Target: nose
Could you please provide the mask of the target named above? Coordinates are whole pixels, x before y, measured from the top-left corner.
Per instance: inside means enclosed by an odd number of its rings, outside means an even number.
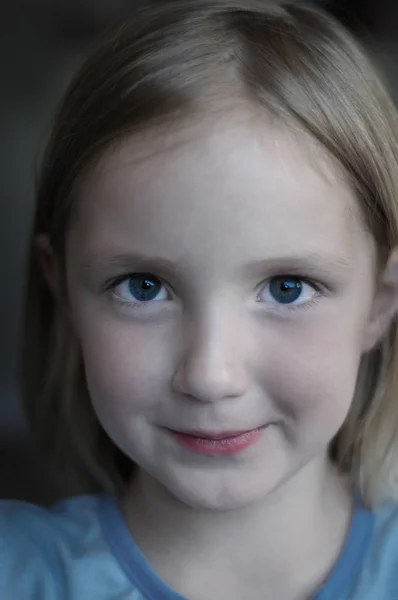
[[[237,321],[225,314],[208,318],[197,319],[186,328],[183,347],[183,355],[177,368],[173,380],[173,390],[201,402],[210,403],[223,399],[240,397],[244,395],[248,384],[247,372],[244,357],[244,346],[242,338],[237,330]]]

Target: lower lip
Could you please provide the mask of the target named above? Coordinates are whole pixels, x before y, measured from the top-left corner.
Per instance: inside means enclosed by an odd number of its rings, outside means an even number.
[[[170,432],[178,442],[190,450],[199,454],[226,455],[230,455],[237,454],[242,452],[259,441],[261,437],[264,427],[244,432],[227,436],[223,438],[206,438],[173,431]]]

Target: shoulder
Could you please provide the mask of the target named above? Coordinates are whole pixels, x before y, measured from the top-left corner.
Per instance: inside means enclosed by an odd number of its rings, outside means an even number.
[[[70,574],[70,569],[75,556],[85,556],[93,548],[99,549],[102,543],[97,516],[97,508],[98,498],[94,496],[84,496],[61,502],[49,509],[18,501],[0,501],[0,597],[18,599],[27,598],[41,598],[42,600],[64,598],[68,586],[65,580]]]
[[[391,503],[385,504],[374,512],[374,520],[373,543],[379,546],[384,552],[388,552],[390,548],[394,548],[398,551],[398,503]],[[396,557],[398,559],[398,553]]]
[[[374,513],[373,529],[370,546],[366,561],[363,570],[362,577],[375,592],[378,590],[383,592],[386,598],[398,598],[398,504],[394,503],[384,505]]]
[[[44,507],[17,500],[0,500],[0,523],[2,527],[12,524],[16,525],[23,524],[28,524],[34,525],[40,522],[41,526],[44,523],[56,527],[68,522],[74,522],[75,523],[84,522],[88,514],[95,513],[98,502],[98,496],[80,496],[67,499],[61,501],[49,508]]]
[[[7,543],[11,544],[23,541],[37,544],[42,548],[60,539],[67,540],[71,543],[77,540],[81,540],[83,535],[96,528],[97,520],[97,508],[98,498],[94,496],[81,496],[60,502],[49,509],[20,501],[12,501],[6,500],[0,501],[0,544]]]

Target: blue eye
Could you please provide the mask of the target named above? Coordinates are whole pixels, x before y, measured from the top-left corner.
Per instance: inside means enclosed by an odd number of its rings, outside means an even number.
[[[149,273],[138,273],[127,277],[121,282],[114,286],[113,293],[122,300],[133,304],[136,303],[145,303],[153,301],[166,300],[168,299],[168,293],[164,286],[157,277],[154,276]]]
[[[264,301],[272,304],[287,305],[298,305],[308,303],[316,294],[315,288],[298,277],[288,276],[279,276],[271,279],[264,290],[264,294],[265,298],[261,297],[259,301]]]
[[[302,292],[302,284],[301,280],[294,278],[277,277],[271,280],[269,285],[269,289],[272,296],[276,301],[282,304],[289,304],[295,302],[300,296]]]

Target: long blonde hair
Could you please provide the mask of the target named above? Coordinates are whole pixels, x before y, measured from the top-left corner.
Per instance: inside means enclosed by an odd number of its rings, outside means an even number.
[[[174,126],[195,115],[207,113],[218,104],[239,100],[289,125],[295,124],[317,141],[342,168],[356,191],[368,227],[377,241],[380,255],[386,257],[398,242],[398,122],[395,107],[361,48],[333,18],[316,8],[293,1],[274,0],[181,0],[148,5],[135,10],[132,18],[107,36],[86,62],[72,82],[60,106],[38,180],[36,213],[32,235],[26,306],[26,322],[23,353],[23,396],[27,412],[47,454],[53,458],[69,491],[121,490],[131,471],[131,463],[112,442],[98,423],[88,395],[79,347],[68,321],[47,287],[35,256],[35,240],[39,234],[47,234],[59,259],[63,260],[65,236],[73,209],[76,188],[95,163],[125,138],[140,132],[161,130],[163,124]],[[395,323],[378,347],[362,357],[355,396],[347,420],[331,445],[331,457],[343,471],[354,473],[366,503],[373,506],[381,498],[396,495],[398,462],[398,341]]]

